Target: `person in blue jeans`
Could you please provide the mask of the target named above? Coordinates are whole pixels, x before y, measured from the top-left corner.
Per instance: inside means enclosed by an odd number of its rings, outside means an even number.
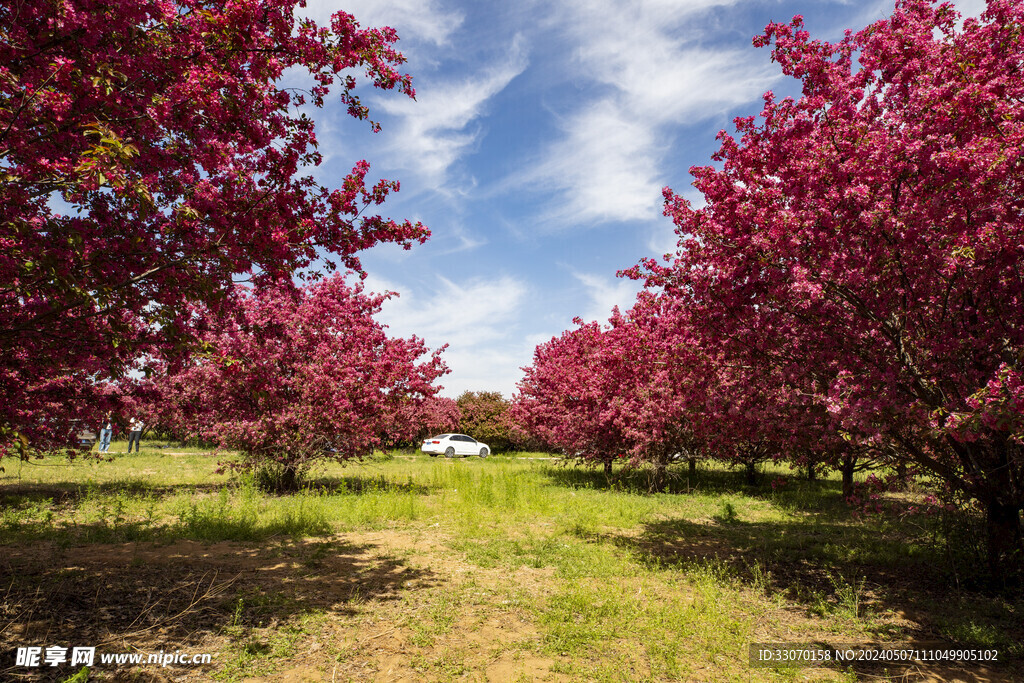
[[[112,434],[112,424],[111,413],[108,412],[104,417],[100,431],[100,439],[99,452],[106,452],[108,451]]]

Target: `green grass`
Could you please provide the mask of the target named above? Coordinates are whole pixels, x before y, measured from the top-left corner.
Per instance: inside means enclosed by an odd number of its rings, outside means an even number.
[[[232,681],[314,664],[322,676],[356,679],[399,661],[405,676],[434,680],[481,678],[495,662],[509,664],[501,675],[529,680],[558,674],[588,680],[798,680],[805,674],[834,681],[881,674],[876,670],[750,669],[745,648],[754,641],[853,642],[920,639],[999,649],[1011,678],[1021,671],[1024,604],[1019,595],[991,592],[962,574],[972,558],[945,540],[967,532],[939,515],[858,517],[841,502],[836,479],[806,482],[784,467],[769,467],[764,486],[747,486],[741,473],[706,466],[691,477],[681,464],[665,493],[651,494],[645,473],[616,469],[614,476],[550,460],[544,453],[448,460],[394,452],[343,467],[333,463],[313,472],[299,493],[272,496],[258,489],[252,477],[216,474],[218,463],[232,455],[146,445],[140,454],[117,454],[112,462],[7,462],[0,478],[0,551],[20,562],[5,597],[0,647],[12,647],[40,627],[33,605],[97,593],[130,575],[138,585],[124,594],[125,615],[102,626],[112,633],[136,633],[140,623],[155,623],[182,642],[218,649],[215,677]],[[189,542],[192,555],[165,567],[140,557]],[[61,627],[86,639],[98,618],[94,605]],[[82,567],[73,561],[97,552],[132,558]],[[155,598],[151,583],[159,583],[184,604]],[[480,643],[471,638],[476,632],[496,634]],[[227,543],[206,558],[200,549]],[[393,648],[393,659],[370,654]],[[774,489],[766,482],[781,477],[786,483]],[[307,641],[322,644],[302,656]]]

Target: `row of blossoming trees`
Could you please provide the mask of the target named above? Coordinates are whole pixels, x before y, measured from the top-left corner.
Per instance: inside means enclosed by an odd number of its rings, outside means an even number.
[[[366,452],[434,396],[445,366],[419,339],[391,339],[373,318],[384,297],[367,295],[337,274],[322,278],[317,269],[362,272],[356,253],[384,241],[410,247],[430,234],[421,224],[382,218],[376,211],[398,184],[367,181],[369,165],[361,160],[331,187],[319,184],[310,171],[322,161],[308,107],[321,107],[332,88],[351,116],[365,120],[369,113],[355,92],[360,77],[376,88],[415,95],[392,29],[362,29],[352,16],[339,11],[326,27],[296,17],[299,0],[138,0],[97,3],[85,0],[24,0],[0,4],[0,397],[0,455],[28,456],[66,447],[77,429],[97,426],[105,412],[136,410],[148,395],[160,418],[241,449],[252,458],[284,459],[293,472],[317,452],[346,457]],[[279,81],[287,71],[289,83],[307,75],[308,89],[284,87]]]
[[[843,470],[848,485],[854,470],[870,461],[920,473],[981,509],[987,519],[990,562],[1007,568],[1022,557],[1020,513],[1024,500],[1024,109],[1024,4],[1010,0],[991,0],[980,20],[968,19],[959,29],[957,13],[924,0],[903,0],[890,17],[832,44],[811,39],[797,16],[790,25],[771,24],[754,44],[773,46],[773,60],[804,85],[802,97],[778,100],[767,92],[761,116],[736,119],[737,137],[722,131],[715,165],[690,169],[706,203],[697,206],[666,188],[665,212],[676,224],[678,250],[663,263],[647,260],[625,273],[647,285],[630,311],[614,315],[607,326],[583,323],[538,348],[513,407],[519,422],[566,453],[599,462],[621,454],[654,464],[659,477],[672,454],[719,456],[749,465],[768,457]]]

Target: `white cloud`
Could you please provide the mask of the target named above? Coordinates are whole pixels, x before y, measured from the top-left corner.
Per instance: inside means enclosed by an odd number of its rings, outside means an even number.
[[[521,367],[527,363],[524,358],[529,358],[533,351],[533,347],[526,349],[509,349],[502,347],[484,347],[472,349],[454,348],[448,349],[445,353],[445,361],[454,372],[438,380],[444,388],[440,395],[456,398],[465,391],[500,391],[505,398],[511,398],[522,375]]]
[[[449,240],[447,246],[443,246],[440,251],[435,252],[435,256],[445,256],[466,251],[471,251],[488,243],[486,239],[475,237],[465,232],[461,229],[459,229],[449,236]]]
[[[365,285],[371,291],[401,291],[401,297],[385,302],[378,319],[388,326],[390,335],[406,337],[415,334],[433,348],[449,343],[443,356],[452,373],[438,381],[445,387],[442,395],[455,397],[464,390],[498,390],[509,396],[521,375],[520,368],[531,355],[533,347],[525,349],[517,336],[509,333],[518,325],[528,293],[526,285],[517,279],[507,276],[494,279],[472,279],[459,283],[453,280],[460,275],[455,267],[449,276],[433,279],[434,286],[411,290],[370,274]]]
[[[492,279],[475,279],[459,284],[451,278],[459,278],[458,259],[452,259],[452,267],[447,275],[437,276],[432,281],[436,285],[430,289],[421,288],[415,291],[408,291],[385,280],[369,275],[366,288],[375,291],[401,291],[401,297],[385,302],[380,318],[396,335],[407,336],[415,334],[434,344],[457,341],[461,345],[471,346],[501,337],[507,325],[515,319],[526,295],[526,286],[518,280],[508,276]]]
[[[953,3],[962,16],[962,19],[970,17],[980,17],[981,13],[987,8],[987,0],[953,0]]]
[[[551,147],[546,158],[528,177],[529,182],[562,191],[562,196],[557,208],[550,211],[550,217],[560,222],[587,222],[613,220],[651,219],[657,215],[660,189],[657,176],[658,151],[655,131],[608,100],[568,118],[564,127],[564,138]]]
[[[658,259],[667,254],[674,254],[677,249],[679,237],[675,231],[675,225],[667,219],[653,224],[646,244],[647,248],[653,257]]]
[[[717,115],[736,105],[751,101],[762,94],[768,84],[777,78],[777,70],[757,66],[754,50],[711,50],[700,48],[684,49],[669,43],[663,35],[661,41],[654,41],[639,55],[632,54],[621,63],[622,95],[633,111],[656,123],[685,123]]]
[[[570,38],[578,44],[577,59],[583,72],[597,81],[615,88],[620,102],[627,110],[655,123],[686,121],[695,116],[707,116],[760,95],[774,70],[754,68],[755,54],[754,48],[740,50],[708,49],[699,46],[705,30],[697,21],[698,15],[713,6],[732,4],[726,1],[674,3],[648,1],[635,7],[609,2],[585,2],[573,6],[574,18],[567,24]]]
[[[353,15],[362,27],[378,27],[389,26],[396,29],[401,40],[419,40],[440,46],[449,43],[451,34],[461,26],[465,17],[458,11],[445,11],[436,0],[344,0],[309,0],[304,14],[322,24],[326,24],[332,14],[341,10]]]
[[[671,143],[671,127],[719,115],[732,107],[756,99],[777,75],[754,50],[705,49],[699,45],[703,30],[696,20],[699,14],[714,6],[732,4],[731,0],[679,3],[666,0],[624,4],[607,1],[580,0],[566,4],[558,21],[571,45],[575,45],[576,79],[586,78],[606,88],[605,94],[585,104],[566,118],[562,139],[550,146],[536,172],[524,179],[531,184],[552,187],[559,191],[558,207],[549,212],[561,222],[586,223],[621,220],[653,220],[659,215],[664,151]]]
[[[617,306],[623,313],[630,308],[635,302],[637,294],[642,288],[641,283],[625,278],[617,278],[570,271],[575,279],[584,286],[589,304],[584,314],[580,316],[585,322],[595,321],[606,322],[611,315],[612,309]]]
[[[388,113],[401,119],[400,125],[391,132],[392,165],[397,168],[410,168],[434,189],[440,189],[446,179],[448,169],[476,143],[481,130],[470,125],[484,113],[487,101],[500,92],[526,68],[527,61],[521,40],[517,36],[504,60],[468,78],[446,82],[418,82],[416,101],[404,99],[381,99],[376,106]]]

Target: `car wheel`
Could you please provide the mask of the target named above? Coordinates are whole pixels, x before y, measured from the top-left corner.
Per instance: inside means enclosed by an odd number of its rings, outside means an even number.
[[[450,458],[454,457],[455,453],[455,449],[452,447],[448,447],[445,452],[445,456],[446,458]]]
[[[479,455],[482,459],[488,457],[489,453],[488,449],[486,448],[481,448]]]

